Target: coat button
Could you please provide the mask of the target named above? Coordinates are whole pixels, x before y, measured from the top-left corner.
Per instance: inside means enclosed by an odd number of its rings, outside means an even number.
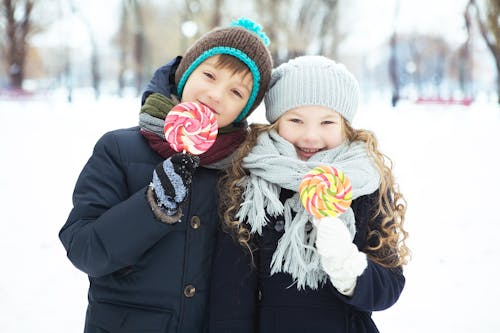
[[[190,221],[190,224],[193,229],[198,229],[200,227],[201,223],[200,218],[196,215],[192,217]]]
[[[279,220],[275,222],[274,229],[278,232],[282,232],[284,229],[284,222],[283,220]]]
[[[184,289],[184,293],[185,297],[191,298],[192,297],[195,295],[196,290],[194,286],[190,284],[187,284]]]

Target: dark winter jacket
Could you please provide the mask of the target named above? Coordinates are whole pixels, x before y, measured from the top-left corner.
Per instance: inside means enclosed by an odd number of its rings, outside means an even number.
[[[217,171],[199,167],[193,177],[191,197],[182,207],[183,216],[181,222],[169,225],[161,222],[155,218],[146,198],[146,189],[151,180],[154,167],[164,160],[153,151],[139,131],[139,127],[108,132],[96,144],[92,155],[81,173],[74,190],[73,201],[74,206],[65,225],[60,232],[60,238],[72,263],[89,276],[90,283],[85,333],[100,332],[203,332],[209,291],[209,278],[218,220],[216,194]],[[155,73],[155,77],[149,87],[155,91],[155,82],[174,82],[167,78],[173,70],[170,63]]]
[[[253,255],[256,267],[252,268],[249,254],[226,233],[219,233],[212,277],[210,309],[210,332],[218,332],[303,333],[307,332],[316,333],[328,332],[347,333],[379,332],[371,318],[371,312],[386,309],[396,302],[402,291],[405,281],[402,271],[398,269],[387,269],[370,261],[367,268],[358,279],[352,298],[342,295],[328,282],[317,290],[308,289],[298,291],[290,275],[285,273],[270,275],[271,258],[284,231],[283,217],[274,218],[270,217],[270,222],[264,227],[262,236],[256,238],[256,250]],[[366,223],[373,212],[374,203],[378,196],[377,192],[370,195],[361,197],[353,201],[352,205],[356,218],[357,232],[354,242],[361,250],[366,244]],[[281,201],[292,194],[288,191],[282,191]],[[312,229],[312,224],[305,227]]]

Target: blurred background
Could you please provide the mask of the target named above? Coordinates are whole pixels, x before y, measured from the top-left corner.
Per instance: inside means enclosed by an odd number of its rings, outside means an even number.
[[[466,105],[478,100],[490,102],[499,100],[500,41],[500,0],[381,0],[377,1],[355,0],[173,0],[169,1],[149,0],[2,0],[0,6],[0,94],[16,97],[45,94],[57,91],[71,102],[75,91],[82,88],[90,89],[97,100],[103,94],[123,95],[130,94],[139,95],[155,69],[177,55],[182,54],[192,42],[215,26],[226,25],[234,18],[246,16],[259,22],[272,40],[271,48],[276,65],[294,56],[306,54],[321,54],[345,63],[361,82],[365,98],[380,97],[393,105],[404,99],[423,103],[461,103]]]

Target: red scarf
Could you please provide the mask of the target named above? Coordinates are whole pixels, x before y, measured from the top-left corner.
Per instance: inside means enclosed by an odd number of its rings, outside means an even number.
[[[242,143],[245,139],[246,133],[246,128],[243,127],[235,131],[218,135],[214,144],[207,151],[200,155],[200,165],[205,166],[217,162],[231,155]],[[172,149],[167,141],[163,138],[154,133],[141,129],[140,132],[147,140],[150,147],[161,156],[166,159],[176,153],[176,151]]]

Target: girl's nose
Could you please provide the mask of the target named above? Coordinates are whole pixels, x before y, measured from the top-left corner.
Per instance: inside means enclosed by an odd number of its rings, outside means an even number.
[[[301,136],[304,142],[310,143],[314,143],[318,141],[319,139],[319,134],[318,129],[307,127],[309,128],[305,128],[303,132],[302,131]]]

